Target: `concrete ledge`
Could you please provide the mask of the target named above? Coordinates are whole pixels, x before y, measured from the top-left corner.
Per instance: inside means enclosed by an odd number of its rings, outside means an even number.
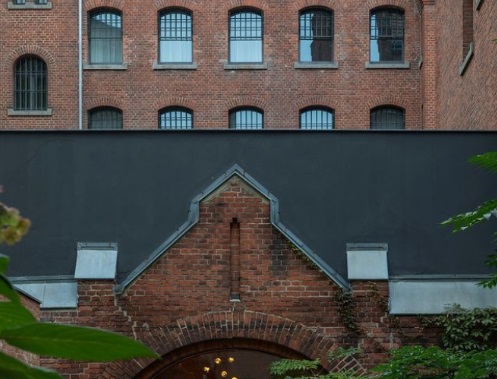
[[[459,69],[459,75],[462,76],[463,76],[471,61],[473,57],[474,53],[474,42],[471,42],[470,45],[469,50],[464,60]]]
[[[188,63],[158,63],[154,62],[152,66],[153,70],[196,70],[198,66],[196,62]]]
[[[115,277],[117,264],[117,243],[78,243],[77,250],[77,258],[74,279],[114,279]]]
[[[461,280],[463,279],[456,280],[433,279],[429,280],[402,280],[392,281],[389,283],[390,295],[390,314],[440,314],[444,312],[449,305],[458,304],[465,308],[485,308],[497,306],[497,289],[488,289],[477,286],[478,280]]]
[[[268,66],[267,63],[225,63],[224,66],[224,70],[267,70]]]
[[[12,108],[8,108],[8,116],[31,117],[42,117],[51,116],[52,114],[52,108],[48,108],[45,110],[15,110]]]
[[[128,68],[126,63],[120,64],[96,64],[84,63],[83,65],[83,69],[86,70],[127,70],[127,67]]]
[[[294,64],[294,68],[297,69],[327,69],[334,70],[338,69],[339,66],[337,62],[295,62]]]
[[[371,243],[351,243],[347,245],[347,258],[348,280],[388,280],[388,270],[387,257],[388,245],[384,243],[375,244]]]
[[[365,68],[368,69],[409,69],[410,67],[410,62],[406,61],[404,62],[400,62],[394,63],[396,62],[388,63],[383,63],[365,62]]]
[[[51,2],[47,2],[47,4],[39,4],[28,2],[24,4],[15,4],[12,2],[8,2],[7,7],[7,9],[12,10],[24,10],[31,9],[47,10],[52,9],[52,4]]]

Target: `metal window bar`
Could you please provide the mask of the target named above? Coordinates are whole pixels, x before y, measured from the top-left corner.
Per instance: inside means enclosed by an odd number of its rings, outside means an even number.
[[[230,18],[230,38],[232,41],[241,40],[247,41],[254,40],[262,40],[263,31],[262,22],[262,18],[261,14],[254,12],[250,12],[245,11],[232,14]]]
[[[263,113],[255,110],[240,109],[242,110],[233,111],[230,115],[230,129],[243,129],[247,130],[254,129],[263,129]]]
[[[171,109],[160,113],[159,126],[160,129],[167,129],[171,130],[174,129],[178,130],[192,129],[193,125],[193,116],[191,111],[179,109]]]
[[[160,18],[160,41],[192,41],[192,28],[191,15],[186,12],[182,11],[176,11],[163,14]]]
[[[381,107],[383,108],[378,108],[371,111],[371,129],[383,130],[388,129],[405,129],[405,112],[403,109],[392,107]]]
[[[117,64],[122,63],[122,22],[120,14],[109,12],[97,12],[90,15],[89,37],[90,51],[90,63]]]
[[[24,0],[15,0],[14,3],[14,4],[19,5],[23,5],[27,2]]]
[[[43,110],[47,110],[47,100],[48,96],[47,85],[47,67],[45,61],[33,56],[28,56],[18,60],[15,66],[15,70],[14,109],[19,110],[26,110],[30,111]]]
[[[329,130],[333,129],[334,125],[333,118],[333,112],[329,110],[316,108],[303,111],[300,116],[300,125],[301,129],[312,130]]]
[[[370,26],[370,37],[371,41],[379,45],[380,53],[380,61],[402,60],[403,58],[405,27],[405,20],[403,12],[401,10],[391,9],[381,9],[371,13]]]
[[[122,111],[112,108],[102,108],[95,110],[91,111],[89,115],[89,129],[123,129],[122,115]]]
[[[333,17],[331,12],[320,10],[312,10],[301,14],[300,19],[300,38],[306,40],[313,40],[318,39],[333,40]]]

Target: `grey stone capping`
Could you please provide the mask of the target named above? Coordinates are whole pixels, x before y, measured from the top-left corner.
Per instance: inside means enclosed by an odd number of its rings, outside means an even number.
[[[440,314],[446,311],[446,308],[454,304],[458,304],[465,308],[485,308],[497,306],[497,288],[489,289],[478,286],[479,280],[463,279],[435,279],[431,279],[418,280],[414,279],[408,280],[397,280],[389,282],[390,302],[390,313],[393,314],[415,315],[420,314]]]
[[[43,116],[41,117],[51,116],[52,114],[52,108],[48,108],[45,110],[15,110],[12,108],[8,108],[8,116],[20,116],[24,117],[28,116],[34,117],[38,117]]]
[[[476,0],[476,10],[479,10],[482,5],[484,1],[485,0]]]
[[[294,68],[297,69],[338,69],[339,65],[338,66],[338,62],[295,62],[294,64]]]
[[[77,258],[74,278],[79,279],[114,279],[116,273],[118,249],[117,247],[117,243],[78,243],[77,248]]]
[[[474,42],[471,42],[469,48],[468,52],[464,60],[459,69],[459,75],[462,76],[463,76],[471,61],[473,57],[474,53]]]
[[[267,70],[269,64],[265,63],[225,63],[224,66],[224,70]]]
[[[24,4],[13,4],[15,3],[9,1],[8,4],[7,8],[11,10],[19,10],[32,9],[36,9],[45,10],[52,9],[52,4],[51,2],[47,2],[47,4],[37,4],[29,2],[27,2]]]
[[[86,70],[127,70],[127,63],[117,64],[96,64],[84,63],[83,65],[83,69]]]
[[[394,63],[396,62],[386,63],[382,63],[366,62],[365,64],[365,68],[368,69],[409,69],[410,67],[410,62],[408,61],[403,61],[405,62],[400,62]]]
[[[188,63],[160,63],[154,62],[152,66],[153,70],[196,70],[198,66],[196,62]]]
[[[350,243],[346,245],[347,251],[347,260],[348,280],[388,280],[388,269],[387,258],[388,244],[384,243]]]

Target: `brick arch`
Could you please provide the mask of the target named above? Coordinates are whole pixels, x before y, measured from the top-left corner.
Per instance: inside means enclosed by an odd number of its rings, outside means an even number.
[[[263,11],[267,11],[269,8],[268,4],[266,0],[231,0],[227,1],[223,1],[221,6],[221,10],[226,11],[242,7],[248,7],[255,8],[259,9]]]
[[[226,112],[234,108],[243,107],[255,107],[260,109],[264,111],[267,106],[267,101],[264,99],[251,97],[249,96],[243,97],[238,97],[228,100],[224,105]]]
[[[226,340],[241,339],[258,341],[269,346],[280,346],[299,355],[310,359],[325,358],[328,352],[339,347],[332,335],[325,334],[321,328],[311,328],[289,319],[271,314],[246,310],[212,312],[179,320],[163,327],[135,330],[135,335],[148,346],[152,346],[165,361],[171,361],[168,354],[175,354],[179,349],[198,345],[197,351],[210,342],[218,340]],[[149,360],[135,360],[126,362],[115,362],[105,366],[104,373],[111,378],[145,379],[150,378],[154,371],[163,366],[159,361],[155,364]],[[361,373],[366,372],[362,365],[353,357],[348,357],[346,363],[349,368],[356,369]],[[323,359],[322,364],[327,370],[332,370],[345,362],[335,362],[331,364]]]
[[[319,107],[320,106],[335,109],[336,107],[329,103],[325,101],[322,100],[326,100],[322,96],[311,96],[313,97],[309,97],[300,99],[294,103],[294,108],[296,108],[298,113],[301,109],[313,106]]]
[[[108,96],[110,97],[104,97],[92,98],[84,102],[84,108],[86,111],[99,107],[112,107],[117,108],[122,110],[125,108],[125,104],[121,99],[114,97]]]
[[[390,105],[399,107],[403,108],[407,110],[409,105],[407,101],[403,98],[399,96],[393,96],[387,95],[389,96],[382,96],[377,98],[371,99],[368,100],[367,105],[368,109],[370,110],[374,108],[379,106]]]
[[[164,96],[154,101],[154,108],[158,111],[164,108],[174,106],[178,106],[188,108],[194,110],[196,106],[196,102],[193,100],[188,98],[175,96]]]
[[[163,8],[176,7],[183,8],[191,10],[197,10],[199,9],[199,5],[198,1],[194,0],[155,0],[154,3],[155,8],[158,10],[165,9]]]
[[[412,7],[418,12],[422,9],[421,0],[368,0],[365,6],[371,9],[384,6],[392,6],[404,9],[409,9]]]
[[[124,9],[125,1],[126,0],[89,0],[85,2],[84,3],[84,10],[86,11],[90,11],[97,8],[112,8],[117,9],[121,11]]]
[[[299,0],[295,2],[290,5],[295,12],[304,8],[319,7],[323,7],[328,8],[334,10],[338,5],[337,0],[316,0],[312,1],[306,0]]]
[[[27,45],[23,46],[17,48],[13,50],[8,54],[8,58],[6,59],[5,64],[9,66],[5,67],[8,71],[8,67],[12,67],[17,59],[22,56],[27,55],[35,55],[39,57],[44,60],[47,65],[48,69],[55,69],[57,65],[56,64],[56,60],[52,53],[46,49],[38,46]]]

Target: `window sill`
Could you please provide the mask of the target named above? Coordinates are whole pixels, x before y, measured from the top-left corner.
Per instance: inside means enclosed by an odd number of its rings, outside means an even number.
[[[225,63],[224,66],[224,70],[267,70],[268,66],[267,63]]]
[[[297,69],[327,69],[334,70],[338,69],[338,62],[295,62],[294,64],[294,68]]]
[[[158,63],[154,62],[152,66],[153,70],[196,70],[198,66],[196,62],[188,63]]]
[[[127,70],[127,65],[126,63],[120,64],[94,64],[84,63],[83,65],[83,69],[86,70]]]
[[[10,10],[16,10],[37,9],[43,10],[52,9],[52,4],[51,2],[47,2],[47,4],[37,4],[33,3],[19,4],[15,4],[12,2],[8,2],[8,4],[7,8]]]
[[[462,76],[463,76],[471,61],[473,57],[474,53],[474,42],[471,42],[469,48],[469,50],[464,60],[459,69],[459,75]]]
[[[365,64],[365,68],[368,69],[409,69],[410,67],[410,62],[406,61],[404,62],[398,62],[384,63],[366,62]]]
[[[12,108],[8,108],[8,116],[21,116],[40,117],[51,116],[52,114],[52,108],[48,108],[45,110],[15,110]]]

